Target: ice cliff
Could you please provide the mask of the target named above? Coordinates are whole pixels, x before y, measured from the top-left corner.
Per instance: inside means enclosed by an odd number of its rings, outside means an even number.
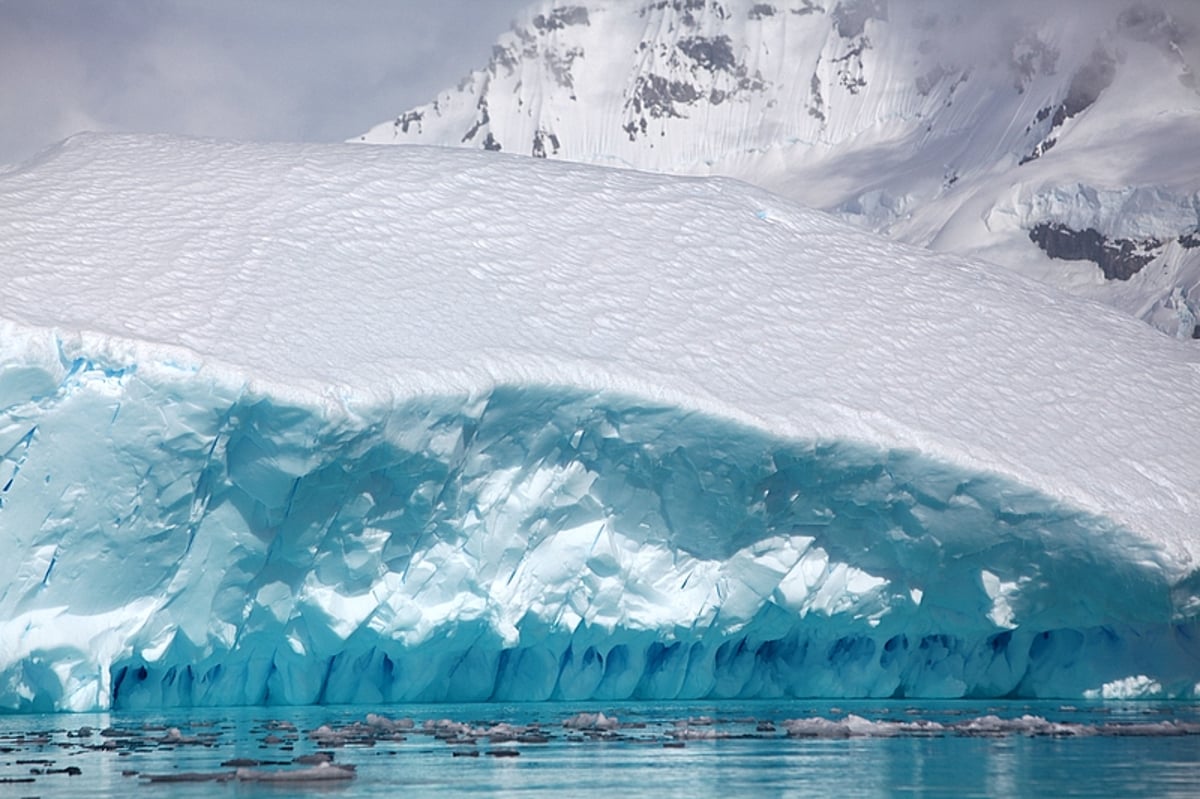
[[[1127,316],[952,257],[905,247],[733,180],[675,178],[457,149],[233,144],[171,138],[81,135],[0,176],[0,708],[20,711],[211,704],[650,697],[1118,695],[1196,695],[1200,681],[1200,459],[1200,357]]]
[[[1113,305],[1178,338],[1200,338],[1200,163],[1200,22],[1195,3],[1173,0],[1142,2],[977,3],[967,6],[935,0],[599,0],[569,2],[535,2],[498,41],[488,62],[426,105],[405,111],[357,137],[365,142],[442,144],[675,173],[736,176],[911,244],[983,258],[1077,294]]]

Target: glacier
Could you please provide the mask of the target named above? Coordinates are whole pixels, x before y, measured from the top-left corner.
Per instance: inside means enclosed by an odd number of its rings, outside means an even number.
[[[0,560],[0,708],[16,712],[209,705],[729,697],[1192,696],[1200,694],[1200,464],[1200,354],[1124,315],[975,262],[897,244],[735,180],[670,177],[457,149],[232,143],[171,137],[82,134],[0,174]]]

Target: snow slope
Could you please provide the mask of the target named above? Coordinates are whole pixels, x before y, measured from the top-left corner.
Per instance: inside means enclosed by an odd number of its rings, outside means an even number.
[[[356,140],[377,143],[434,143],[675,173],[735,176],[917,245],[985,258],[1075,293],[1116,306],[1181,339],[1200,335],[1200,126],[1200,20],[1192,3],[1157,0],[1151,3],[1063,2],[1048,10],[1035,4],[953,4],[938,0],[594,0],[584,3],[536,2],[497,44],[489,64],[428,104],[374,127]]]
[[[204,704],[721,696],[1058,695],[1197,692],[1200,520],[1200,356],[1125,315],[953,257],[899,245],[734,180],[669,177],[453,149],[237,144],[175,138],[80,135],[0,178],[0,674],[0,706],[16,710]]]

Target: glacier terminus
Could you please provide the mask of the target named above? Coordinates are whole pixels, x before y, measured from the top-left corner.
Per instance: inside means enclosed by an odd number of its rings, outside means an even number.
[[[1193,697],[1200,693],[1200,352],[1121,312],[959,256],[916,249],[728,178],[664,176],[458,148],[243,144],[171,137],[83,134],[0,173],[0,671],[0,709],[33,711],[247,704],[731,697]]]

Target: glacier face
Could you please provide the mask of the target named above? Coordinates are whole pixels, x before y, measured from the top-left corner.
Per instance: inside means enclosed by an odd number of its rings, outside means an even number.
[[[1050,13],[1025,7],[960,10],[937,0],[793,0],[765,3],[749,0],[598,0],[576,3],[535,2],[497,43],[489,63],[432,101],[364,132],[359,142],[453,145],[676,173],[735,176],[848,218],[906,242],[985,258],[1075,293],[1114,305],[1181,339],[1200,335],[1190,316],[1200,309],[1200,253],[1188,244],[1200,228],[1197,138],[1200,134],[1200,56],[1189,4],[1164,0],[1147,4],[1064,4]],[[1038,245],[1038,225],[1060,225],[1076,233],[1092,231],[1100,242],[1062,260],[1062,250]],[[1106,249],[1127,241],[1148,256],[1131,261],[1135,274],[1096,269]],[[1139,193],[1138,202],[1114,217],[1112,195]],[[1130,237],[1129,216],[1152,220]]]
[[[1196,444],[1200,364],[1193,351],[1119,315],[944,257],[893,244],[739,183],[656,176],[442,149],[248,145],[158,137],[81,136],[0,177],[0,263],[8,279],[0,316],[0,707],[24,710],[207,704],[731,696],[885,696],[1194,694],[1200,679]]]

